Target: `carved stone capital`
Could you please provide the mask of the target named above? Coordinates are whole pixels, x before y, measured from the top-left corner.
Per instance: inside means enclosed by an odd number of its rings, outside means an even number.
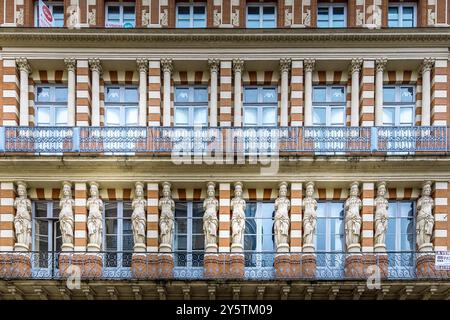
[[[289,71],[291,68],[291,59],[289,58],[281,58],[280,61],[280,71],[283,72],[289,72]]]
[[[359,73],[361,71],[362,65],[363,60],[360,58],[355,58],[351,60],[350,67],[349,69],[351,74],[357,72]]]
[[[219,72],[220,66],[220,59],[214,58],[210,58],[209,60],[208,58],[208,63],[210,70],[211,74],[213,72]]]
[[[161,66],[163,70],[163,72],[167,72],[172,73],[173,69],[173,62],[171,58],[162,58],[161,61]]]
[[[376,59],[376,64],[375,62],[376,68],[376,72],[383,72],[385,69],[387,62],[387,58],[380,58]]]
[[[148,69],[148,59],[143,58],[139,58],[135,60],[137,61],[136,62],[137,66],[140,73],[147,73]]]
[[[421,73],[423,73],[427,71],[431,71],[434,65],[435,61],[435,59],[429,57],[425,57],[423,61],[420,69]]]
[[[96,58],[93,58],[88,60],[89,66],[91,71],[97,71],[99,74],[102,73],[102,67],[100,59]]]
[[[68,71],[75,71],[76,69],[76,59],[74,58],[65,58],[64,61],[66,67]]]
[[[18,67],[20,71],[24,71],[28,73],[28,74],[31,73],[31,67],[26,57],[20,57],[16,59],[17,68]]]
[[[240,72],[242,73],[244,69],[244,60],[240,58],[235,58],[237,59],[233,59],[233,70],[236,74],[236,72]]]
[[[315,64],[315,59],[311,58],[307,58],[305,59],[304,60],[304,71],[307,72],[312,72],[314,70]]]

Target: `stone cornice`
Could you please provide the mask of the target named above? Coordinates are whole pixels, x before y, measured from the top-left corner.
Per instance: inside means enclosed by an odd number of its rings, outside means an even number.
[[[358,29],[354,28],[338,30],[318,29],[273,29],[268,30],[246,29],[211,29],[197,30],[175,29],[125,29],[121,30],[101,29],[55,29],[51,31],[37,28],[22,28],[18,29],[0,28],[0,46],[15,47],[27,46],[31,44],[39,46],[53,46],[57,45],[99,47],[147,47],[151,44],[170,44],[176,46],[184,46],[188,43],[193,46],[198,47],[204,46],[211,47],[211,43],[238,46],[266,46],[271,43],[278,46],[284,43],[288,46],[302,46],[306,43],[310,44],[326,42],[338,46],[353,42],[357,45],[367,43],[373,46],[384,43],[395,46],[413,43],[419,46],[428,46],[432,45],[445,46],[450,46],[450,28],[382,29],[369,30],[364,28]]]

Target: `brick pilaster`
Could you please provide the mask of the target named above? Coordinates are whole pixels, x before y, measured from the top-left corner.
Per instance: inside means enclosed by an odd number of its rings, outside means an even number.
[[[3,117],[3,126],[19,126],[19,111],[20,83],[18,69],[16,66],[16,61],[13,59],[4,59],[3,62],[3,111],[2,109]]]
[[[0,251],[13,251],[15,241],[14,230],[14,226],[13,224],[15,211],[13,206],[14,202],[15,195],[14,184],[13,182],[1,182],[0,185]]]
[[[292,60],[291,83],[291,97],[290,122],[291,126],[303,126],[303,101],[304,87],[303,64],[303,60]]]
[[[147,252],[158,252],[158,230],[159,212],[158,208],[159,194],[159,188],[158,183],[147,183]]]
[[[220,98],[219,127],[228,127],[232,125],[232,65],[232,61],[220,61]]]
[[[434,68],[432,75],[431,84],[431,124],[435,126],[447,126],[447,114],[448,94],[447,89],[448,85],[447,80],[448,80],[447,71],[447,60],[441,59],[443,60],[436,60]]]
[[[360,126],[373,126],[375,121],[375,65],[375,61],[371,60],[364,60],[362,68],[360,90]]]
[[[302,215],[303,197],[302,182],[292,182],[291,185],[291,190],[290,194],[291,198],[290,221],[291,221],[290,236],[290,248],[291,252],[302,252]]]
[[[89,126],[91,118],[91,84],[89,74],[89,67],[88,60],[77,60],[76,77],[76,126]]]
[[[447,245],[448,227],[448,215],[447,211],[448,203],[448,198],[449,183],[446,181],[436,181],[434,186],[433,195],[434,200],[435,204],[434,211],[435,224],[434,229],[434,238],[433,242],[435,251],[446,251],[448,247]]]
[[[362,191],[361,195],[362,205],[362,209],[361,213],[362,217],[362,233],[361,231],[362,238],[361,240],[362,252],[374,252],[374,215],[375,211],[374,206],[374,200],[375,196],[374,183],[370,182],[362,182]]]
[[[148,78],[148,122],[148,126],[160,126],[161,120],[161,74],[160,61],[149,61]]]
[[[88,239],[87,236],[87,217],[88,213],[86,205],[87,201],[87,188],[86,183],[82,182],[75,182],[75,199],[74,218],[75,222],[74,235],[74,251],[86,251]]]
[[[219,252],[230,252],[230,214],[231,192],[230,183],[220,183],[219,186]]]

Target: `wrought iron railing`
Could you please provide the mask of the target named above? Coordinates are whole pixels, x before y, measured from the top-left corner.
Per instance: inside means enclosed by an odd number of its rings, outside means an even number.
[[[370,155],[374,153],[399,154],[419,154],[440,152],[445,153],[450,152],[450,127],[441,126],[403,127],[223,127],[219,128],[183,127],[0,127],[0,152],[9,153],[56,154],[65,153],[90,154],[94,153],[111,154],[138,154],[198,156],[261,155],[294,154],[347,154]]]
[[[155,260],[147,258],[147,253],[119,252],[72,252],[68,253],[50,252],[0,252],[0,279],[65,279],[79,276],[83,279],[137,279],[149,277],[153,279],[184,279],[188,280],[203,279],[230,279],[237,278],[247,280],[274,280],[279,279],[302,280],[338,280],[353,279],[360,280],[379,277],[383,280],[440,279],[450,279],[450,270],[436,270],[430,261],[434,261],[433,252],[425,255],[429,259],[419,265],[418,260],[424,257],[423,253],[408,252],[360,253],[319,252],[312,254],[301,253],[243,252],[241,276],[237,276],[230,266],[230,261],[234,258],[232,253],[222,253],[214,255],[216,260],[216,265],[211,266],[205,262],[207,254],[200,252],[180,252],[153,254],[153,256],[162,256],[169,257],[173,262],[172,266],[154,264]],[[163,275],[149,276],[150,270]],[[135,261],[135,257],[143,259]]]

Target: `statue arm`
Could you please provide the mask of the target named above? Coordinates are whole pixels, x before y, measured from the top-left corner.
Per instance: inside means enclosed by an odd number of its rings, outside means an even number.
[[[27,209],[31,212],[32,209],[31,202],[28,198],[27,200]]]

